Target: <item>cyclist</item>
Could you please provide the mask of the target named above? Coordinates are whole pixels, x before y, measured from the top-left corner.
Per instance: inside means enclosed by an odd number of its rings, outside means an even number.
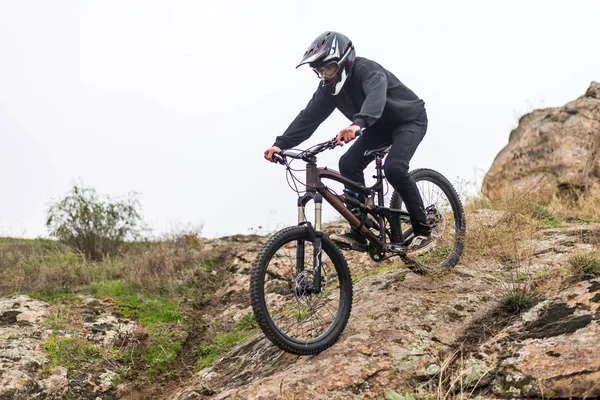
[[[360,130],[364,132],[339,160],[339,170],[342,175],[364,185],[364,169],[374,160],[374,156],[364,156],[365,152],[385,145],[392,144],[384,165],[384,173],[392,187],[399,193],[409,213],[413,230],[409,243],[408,251],[415,255],[425,253],[434,245],[421,198],[416,185],[409,172],[409,163],[426,132],[428,123],[424,102],[390,72],[377,63],[364,57],[356,57],[354,46],[347,36],[337,32],[327,31],[317,37],[310,45],[297,68],[307,63],[321,80],[312,98],[281,136],[277,137],[273,146],[264,151],[264,157],[272,162],[274,153],[297,146],[311,136],[322,122],[337,108],[353,123],[339,132],[336,138],[338,144],[348,143],[356,139],[355,131]],[[336,242],[348,244],[366,244],[366,238],[359,232],[351,228],[344,233],[329,236]]]

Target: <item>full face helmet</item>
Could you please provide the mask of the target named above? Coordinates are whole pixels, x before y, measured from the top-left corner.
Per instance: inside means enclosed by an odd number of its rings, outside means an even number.
[[[296,68],[307,63],[322,81],[323,86],[328,87],[330,92],[334,95],[338,94],[351,73],[353,64],[355,59],[355,52],[353,44],[347,36],[337,32],[327,31],[318,36],[311,44]]]

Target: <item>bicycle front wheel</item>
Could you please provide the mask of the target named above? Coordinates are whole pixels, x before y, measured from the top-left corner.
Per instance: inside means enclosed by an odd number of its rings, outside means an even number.
[[[403,258],[407,264],[421,270],[428,271],[437,269],[454,267],[458,262],[463,252],[466,227],[462,203],[452,184],[440,173],[430,169],[418,169],[410,172],[416,184],[423,202],[427,220],[432,229],[432,236],[435,241],[435,245],[428,253],[417,256],[411,256],[409,252]],[[398,193],[394,190],[390,203],[390,208],[402,209],[402,200]],[[403,225],[403,239],[407,239],[412,232],[412,228],[409,223]]]
[[[341,252],[330,239],[324,235],[321,239],[322,246],[320,258],[321,272],[321,286],[318,292],[314,289],[315,270],[314,265],[314,238],[309,233],[309,228],[305,226],[292,226],[279,231],[270,238],[260,252],[252,269],[250,288],[252,305],[255,317],[262,331],[275,345],[287,352],[299,355],[306,355],[318,353],[332,346],[338,339],[347,324],[350,314],[352,302],[352,283],[348,266]]]

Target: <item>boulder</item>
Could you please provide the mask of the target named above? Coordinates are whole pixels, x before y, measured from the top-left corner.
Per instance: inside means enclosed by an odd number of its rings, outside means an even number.
[[[551,191],[570,189],[583,190],[593,183],[600,183],[600,83],[592,82],[585,94],[579,98],[561,107],[536,110],[522,117],[517,128],[511,132],[508,143],[496,157],[482,184],[482,194],[491,199],[500,199],[515,190],[529,189],[551,189]]]

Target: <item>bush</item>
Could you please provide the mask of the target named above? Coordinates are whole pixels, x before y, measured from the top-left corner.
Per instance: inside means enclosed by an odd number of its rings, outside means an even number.
[[[46,225],[51,235],[84,254],[87,259],[98,261],[109,255],[115,254],[123,243],[127,240],[138,238],[142,230],[142,221],[139,211],[139,203],[133,194],[122,200],[115,200],[103,195],[98,195],[94,189],[75,185],[63,199],[49,207]]]
[[[568,262],[570,266],[573,277],[577,280],[581,280],[595,278],[600,276],[600,259],[597,254],[578,253],[569,258]]]

